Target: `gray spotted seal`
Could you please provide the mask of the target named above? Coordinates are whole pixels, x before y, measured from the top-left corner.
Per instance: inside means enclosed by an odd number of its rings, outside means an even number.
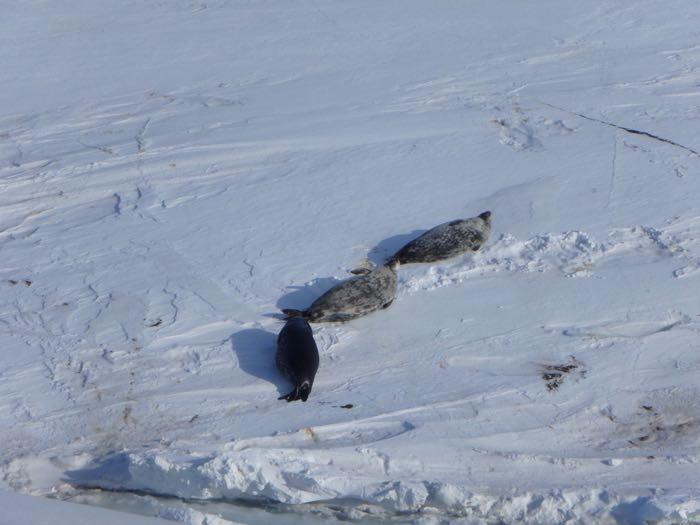
[[[456,220],[438,225],[424,233],[401,248],[394,256],[389,259],[388,264],[392,264],[397,262],[401,264],[433,262],[450,258],[466,252],[478,250],[489,237],[491,228],[491,211],[486,211],[476,217]]]
[[[288,317],[302,317],[312,322],[344,322],[370,313],[381,308],[387,308],[393,301],[396,295],[397,287],[396,262],[385,265],[379,266],[371,270],[365,269],[352,271],[358,275],[342,282],[330,289],[312,303],[310,307],[305,310],[283,309],[282,312]]]
[[[294,384],[294,389],[288,394],[278,397],[289,402],[299,400],[306,402],[310,393],[319,364],[319,355],[311,327],[307,321],[300,317],[293,317],[288,320],[280,332],[277,341],[276,364],[281,373]]]

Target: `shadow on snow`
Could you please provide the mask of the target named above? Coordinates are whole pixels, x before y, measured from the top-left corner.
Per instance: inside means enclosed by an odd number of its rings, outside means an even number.
[[[373,263],[377,265],[382,265],[401,248],[409,242],[420,236],[428,230],[413,230],[411,233],[395,235],[396,236],[389,237],[381,241],[369,251],[367,258]]]
[[[285,394],[290,390],[291,386],[278,370],[275,361],[277,335],[261,329],[244,329],[231,335],[232,350],[236,354],[240,369],[253,376],[269,382],[276,386],[280,395]]]

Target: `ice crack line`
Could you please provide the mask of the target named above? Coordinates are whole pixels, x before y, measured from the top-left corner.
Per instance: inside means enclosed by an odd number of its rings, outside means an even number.
[[[568,110],[545,102],[540,101],[542,104],[557,110],[594,122],[598,123],[624,131],[628,133],[643,136],[668,144],[672,145],[687,151],[697,156],[700,156],[700,152],[692,148],[688,147],[676,142],[653,134],[648,132],[625,127],[614,123],[592,117],[573,111]]]

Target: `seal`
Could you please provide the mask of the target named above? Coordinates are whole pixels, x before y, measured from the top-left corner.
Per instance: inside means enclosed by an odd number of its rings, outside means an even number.
[[[392,264],[397,262],[401,264],[434,262],[450,258],[469,251],[477,251],[489,237],[491,228],[491,211],[486,211],[476,217],[456,220],[438,225],[424,233],[401,248],[394,256],[390,258],[387,264]]]
[[[319,355],[311,327],[307,321],[299,316],[289,319],[278,335],[277,343],[276,364],[281,373],[294,384],[294,389],[290,393],[277,398],[288,402],[299,400],[306,402],[310,393],[319,364]]]
[[[326,292],[313,302],[307,310],[283,309],[282,312],[288,317],[302,317],[311,322],[344,322],[370,313],[381,308],[388,308],[396,296],[397,287],[396,262],[371,269],[363,269],[352,271],[358,275],[340,283]]]

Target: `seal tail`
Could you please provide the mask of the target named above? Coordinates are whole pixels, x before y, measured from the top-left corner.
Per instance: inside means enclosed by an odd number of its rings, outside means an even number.
[[[297,394],[296,389],[289,393],[278,397],[278,400],[286,400],[288,403],[297,399]]]
[[[287,319],[295,317],[300,317],[307,318],[308,320],[309,314],[308,316],[308,311],[304,310],[305,311],[294,309],[282,309],[281,311],[286,315],[285,319]]]
[[[311,385],[309,381],[304,381],[300,387],[298,389],[298,399],[300,399],[304,402],[306,402],[311,391]]]
[[[311,385],[309,381],[304,381],[301,385],[296,387],[289,393],[278,397],[278,400],[285,400],[289,402],[300,400],[306,402],[308,398],[311,391]]]

